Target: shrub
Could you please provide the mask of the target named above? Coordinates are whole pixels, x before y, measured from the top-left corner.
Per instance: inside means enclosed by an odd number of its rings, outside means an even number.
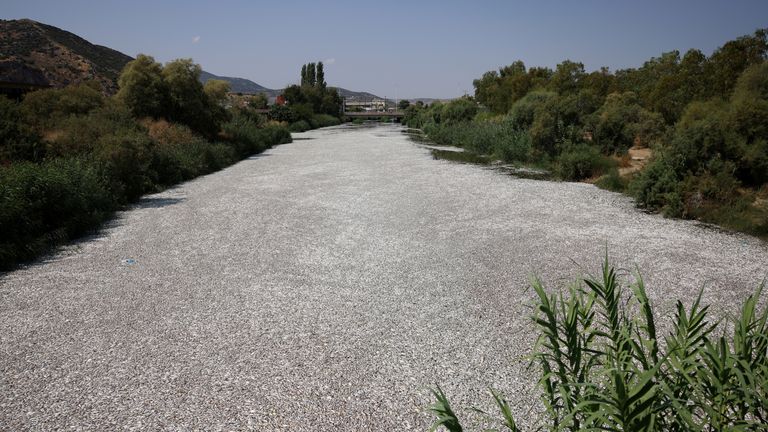
[[[533,124],[536,113],[542,109],[548,102],[557,98],[557,94],[553,92],[543,91],[532,91],[514,103],[509,112],[509,117],[514,127],[522,129],[530,128]]]
[[[621,176],[616,168],[613,168],[608,171],[608,173],[600,177],[595,183],[596,186],[602,189],[608,190],[616,192],[625,192],[627,189],[629,184],[629,180]]]
[[[273,143],[265,140],[262,130],[258,123],[249,118],[240,116],[223,125],[223,131],[229,136],[230,141],[240,157],[242,157],[261,152],[272,146]]]
[[[116,202],[103,168],[92,160],[83,158],[66,158],[49,161],[39,164],[24,162],[0,169],[0,268],[9,269],[18,262],[33,258],[57,243],[74,237],[96,227],[116,209]]]
[[[88,82],[77,85],[69,86],[62,89],[47,89],[35,91],[26,95],[21,105],[21,109],[24,114],[26,122],[39,131],[43,129],[52,127],[58,122],[71,116],[81,116],[86,115],[97,109],[102,107],[107,103],[107,99],[102,95],[100,86],[95,82]]]
[[[613,160],[602,155],[598,149],[592,146],[585,144],[580,144],[572,146],[563,152],[562,152],[556,160],[555,169],[557,176],[564,180],[571,181],[576,181],[597,176],[607,172],[615,163]]]
[[[27,160],[31,161],[40,160],[45,156],[45,150],[37,136],[22,123],[22,116],[20,112],[18,104],[10,100],[4,96],[0,96],[0,163],[5,162],[21,160]]]
[[[313,128],[318,128],[334,126],[338,125],[341,123],[339,119],[331,115],[325,114],[316,114],[311,117],[310,123]]]
[[[273,105],[270,109],[268,116],[269,119],[274,121],[291,123],[297,120],[296,114],[288,106],[282,105]]]
[[[110,184],[115,198],[122,203],[132,202],[145,193],[154,190],[152,175],[149,170],[152,157],[152,142],[146,134],[136,130],[122,130],[115,133],[103,136],[99,141],[94,155],[104,167],[105,172],[110,180]]]
[[[710,323],[707,307],[701,304],[701,293],[688,309],[678,300],[671,332],[662,340],[657,333],[654,313],[641,276],[626,290],[606,258],[600,276],[584,278],[582,283],[570,287],[566,294],[560,293],[549,294],[539,280],[531,284],[537,297],[532,318],[539,333],[532,358],[541,374],[538,382],[545,411],[545,430],[616,430],[631,431],[678,430],[762,430],[768,417],[768,309],[758,310],[762,287],[744,301],[741,312],[732,324]],[[433,393],[437,401],[429,408],[437,417],[432,430],[442,425],[452,431],[461,431],[462,427],[446,396],[438,387]],[[519,431],[509,405],[501,394],[492,390],[492,395],[501,413],[500,421],[508,430]],[[725,337],[725,330],[732,328],[732,337]]]
[[[470,98],[464,97],[452,101],[442,106],[440,113],[440,123],[453,124],[471,121],[478,112],[479,109],[476,102]]]
[[[507,162],[524,162],[531,160],[531,151],[532,147],[530,134],[527,131],[514,128],[510,125],[505,126],[499,125],[501,132],[499,138],[496,143],[495,151],[499,158]]]
[[[311,129],[312,128],[310,124],[305,120],[301,120],[294,122],[289,125],[289,130],[292,132],[303,132]]]
[[[654,160],[630,182],[629,189],[632,196],[634,196],[639,206],[653,210],[660,210],[667,216],[682,216],[683,210],[681,194],[681,176],[671,157],[662,155]]]

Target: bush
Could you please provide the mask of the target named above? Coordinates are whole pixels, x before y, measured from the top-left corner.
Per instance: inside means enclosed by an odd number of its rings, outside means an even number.
[[[629,180],[619,175],[618,169],[613,168],[608,171],[608,173],[600,177],[595,183],[596,186],[602,189],[608,190],[616,192],[626,192],[629,184]]]
[[[579,144],[573,146],[562,152],[556,160],[555,168],[555,172],[559,178],[569,181],[577,181],[597,176],[607,172],[611,167],[615,166],[615,162],[611,159],[602,155],[597,148],[584,144]]]
[[[479,109],[476,102],[470,98],[464,97],[452,101],[442,106],[440,113],[440,123],[453,124],[471,121],[478,112]]]
[[[14,161],[26,160],[30,161],[41,160],[45,154],[45,150],[37,136],[22,123],[22,116],[18,104],[10,100],[4,96],[0,95],[0,163]]]
[[[663,155],[654,160],[637,176],[630,182],[629,188],[631,195],[635,197],[638,206],[653,210],[661,210],[666,216],[677,217],[683,216],[682,194],[679,170],[673,163],[672,158]]]
[[[56,244],[86,232],[96,227],[116,209],[117,203],[103,167],[88,158],[67,158],[49,161],[39,164],[24,162],[0,169],[0,268],[9,269],[18,262],[33,258]]]
[[[35,91],[27,94],[22,102],[21,107],[26,122],[39,131],[43,129],[52,127],[58,122],[71,116],[81,116],[86,115],[97,109],[102,107],[107,103],[107,99],[102,95],[100,85],[95,82],[87,82],[77,85],[69,86],[62,89],[47,89]]]
[[[262,152],[273,145],[274,143],[266,140],[261,128],[258,123],[246,117],[237,117],[223,125],[223,131],[230,139],[230,141],[240,157],[244,157],[253,154]]]
[[[654,312],[641,277],[626,291],[606,258],[599,278],[588,277],[564,293],[549,294],[539,281],[531,284],[537,297],[532,318],[539,333],[532,358],[541,374],[538,382],[545,411],[545,430],[611,430],[634,431],[675,430],[763,430],[768,415],[768,309],[758,310],[762,287],[744,301],[741,311],[732,324],[709,323],[708,306],[701,305],[701,292],[689,310],[678,300],[671,332],[662,340],[657,333]],[[461,431],[462,427],[446,396],[439,388],[432,391],[437,401],[429,408],[437,417],[432,430],[442,425],[452,431]],[[509,405],[502,395],[492,390],[492,395],[501,413],[501,422],[509,431],[519,431]],[[733,329],[732,337],[724,336],[727,329]]]
[[[517,129],[508,124],[507,127],[500,125],[501,132],[496,144],[496,148],[495,152],[499,158],[506,162],[525,162],[531,160],[531,154],[532,146],[530,134],[524,130]]]
[[[110,184],[114,197],[121,203],[126,203],[134,201],[147,192],[155,190],[152,178],[152,174],[149,170],[152,158],[153,143],[147,135],[137,130],[125,130],[104,136],[99,140],[94,156],[104,167],[105,172],[110,180]]]
[[[318,128],[334,126],[338,125],[342,122],[338,118],[327,114],[316,114],[311,117],[310,123],[313,128]]]
[[[557,98],[557,94],[553,92],[543,91],[532,91],[514,103],[509,112],[510,120],[515,128],[526,129],[530,128],[533,124],[536,113],[542,110],[547,103]]]
[[[292,132],[303,132],[312,129],[311,125],[306,121],[304,120],[300,120],[290,124],[288,129]]]

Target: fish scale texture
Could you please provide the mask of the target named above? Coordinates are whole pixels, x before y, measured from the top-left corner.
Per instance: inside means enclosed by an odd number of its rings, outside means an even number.
[[[327,128],[296,135],[299,139],[215,173],[147,197],[130,210],[122,212],[97,235],[79,241],[38,262],[0,277],[0,430],[212,430],[309,431],[426,430],[432,419],[424,409],[431,401],[427,387],[440,384],[470,429],[493,425],[470,407],[494,411],[487,387],[498,388],[508,397],[523,426],[535,426],[539,410],[534,371],[526,370],[535,335],[529,316],[534,293],[527,287],[535,274],[550,288],[566,285],[582,274],[597,271],[606,250],[614,263],[625,269],[641,268],[662,328],[668,323],[678,297],[689,303],[701,287],[717,313],[730,314],[767,274],[768,247],[755,238],[639,212],[627,197],[583,184],[518,179],[495,170],[432,159],[428,150],[408,140],[397,126]]]

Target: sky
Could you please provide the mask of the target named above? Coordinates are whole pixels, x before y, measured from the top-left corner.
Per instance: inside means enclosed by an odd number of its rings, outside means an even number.
[[[647,60],[673,50],[699,49],[707,55],[727,41],[768,26],[768,0],[632,0],[434,1],[430,0],[350,1],[215,1],[2,0],[1,19],[30,18],[74,33],[97,45],[104,45],[132,56],[143,52],[164,63],[177,58],[191,58],[207,71],[218,75],[247,78],[269,88],[281,88],[298,81],[302,63],[324,61],[327,83],[357,91],[367,91],[386,98],[450,98],[473,93],[472,81],[484,73],[521,59],[527,66],[553,66],[566,59],[583,62],[588,72],[607,65],[611,70],[640,66]]]

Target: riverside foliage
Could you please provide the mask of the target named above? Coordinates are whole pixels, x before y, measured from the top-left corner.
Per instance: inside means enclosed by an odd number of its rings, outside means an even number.
[[[223,168],[249,155],[292,140],[286,127],[266,120],[249,108],[226,108],[228,87],[224,81],[209,81],[204,87],[199,81],[200,67],[189,60],[177,60],[163,66],[147,56],[140,55],[125,67],[118,81],[120,89],[115,97],[105,97],[97,84],[87,83],[60,89],[43,90],[29,93],[20,104],[0,96],[0,258],[0,269],[8,269],[20,262],[32,259],[57,244],[95,229],[117,209],[138,199],[142,194],[158,191],[176,183]]]
[[[303,64],[301,71],[301,85],[292,85],[285,88],[283,92],[287,106],[274,106],[269,116],[275,120],[287,121],[292,132],[301,132],[311,129],[337,125],[341,123],[339,118],[342,108],[342,101],[337,89],[326,86],[323,62]]]
[[[435,142],[454,145],[508,162],[547,166],[564,180],[590,179],[605,187],[631,193],[639,205],[675,217],[694,218],[716,223],[764,237],[768,234],[768,44],[766,29],[729,41],[708,57],[695,49],[682,54],[674,50],[644,63],[642,67],[611,72],[606,68],[587,73],[581,63],[566,60],[554,68],[528,68],[519,61],[495,71],[488,72],[474,82],[475,96],[429,106],[418,104],[408,106],[404,120],[409,126],[420,128]],[[630,160],[629,148],[650,148],[655,155],[645,169],[630,175],[619,175],[618,169]]]
[[[648,298],[642,278],[638,275],[629,290],[629,299],[613,268],[605,261],[599,277],[590,277],[562,292],[549,294],[538,280],[532,284],[537,297],[532,318],[539,333],[531,365],[540,372],[538,383],[544,408],[542,429],[572,431],[585,430],[676,431],[763,430],[768,422],[768,310],[759,311],[758,304],[763,286],[744,301],[739,316],[731,323],[713,322],[708,313],[708,306],[701,304],[701,293],[688,309],[678,300],[672,329],[665,337],[658,336],[652,305]],[[443,391],[438,387],[432,391],[436,401],[429,409],[437,417],[432,430],[443,427],[452,432],[463,431],[460,421]],[[499,410],[498,423],[507,430],[520,431],[509,404],[499,392],[490,390]]]

